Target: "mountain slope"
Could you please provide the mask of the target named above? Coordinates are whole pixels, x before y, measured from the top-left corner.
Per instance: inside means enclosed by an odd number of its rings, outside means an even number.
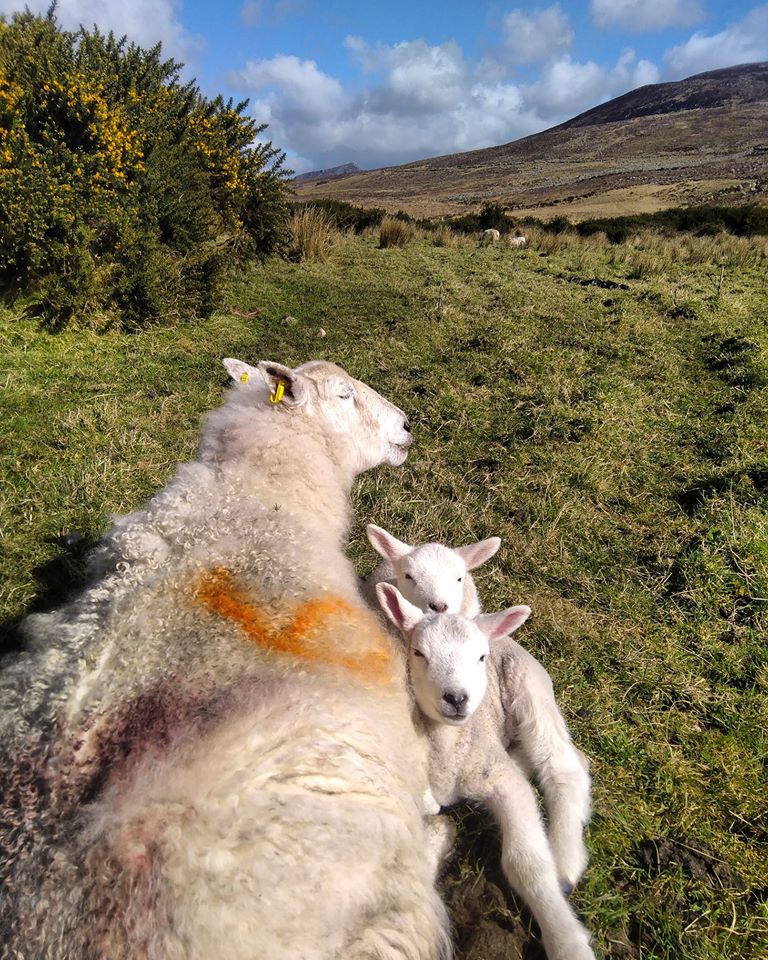
[[[502,202],[513,210],[547,216],[562,214],[579,217],[644,211],[697,202],[768,204],[768,62],[702,73],[682,81],[645,86],[585,112],[549,130],[504,145],[355,174],[333,182],[303,181],[296,191],[301,198],[326,196],[427,215],[457,212],[490,200]]]

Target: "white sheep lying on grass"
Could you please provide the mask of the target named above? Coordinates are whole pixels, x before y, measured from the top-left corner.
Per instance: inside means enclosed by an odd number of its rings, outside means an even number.
[[[400,465],[412,439],[404,412],[333,364],[314,361],[294,369],[267,361],[253,367],[232,358],[224,363],[236,384],[223,406],[207,417],[198,453],[144,509],[116,521],[94,558],[92,585],[61,609],[26,620],[27,648],[4,665],[0,686],[0,957],[33,960],[127,960],[142,957],[166,960],[433,960],[450,952],[447,918],[425,856],[426,832],[420,804],[427,786],[425,745],[413,729],[402,652],[360,598],[355,571],[342,552],[349,520],[349,493],[356,474],[380,464]]]
[[[589,778],[584,757],[574,748],[552,694],[551,682],[544,669],[507,636],[526,621],[531,609],[523,605],[471,620],[460,615],[426,613],[405,599],[391,583],[381,582],[375,587],[383,611],[407,641],[410,683],[430,752],[429,777],[431,791],[438,804],[445,807],[464,799],[479,802],[491,812],[502,830],[502,866],[512,888],[525,900],[539,925],[548,960],[593,960],[589,934],[569,906],[562,884],[575,884],[586,863],[581,831],[589,810]],[[549,841],[528,776],[532,770],[538,777],[550,817]]]
[[[477,590],[470,572],[495,555],[501,544],[500,538],[494,537],[461,547],[452,548],[436,543],[429,543],[413,546],[399,540],[386,530],[374,524],[367,524],[366,531],[370,543],[384,560],[363,582],[363,591],[370,604],[377,608],[376,584],[383,581],[395,584],[406,599],[426,612],[461,613],[470,619],[476,617],[481,611]]]

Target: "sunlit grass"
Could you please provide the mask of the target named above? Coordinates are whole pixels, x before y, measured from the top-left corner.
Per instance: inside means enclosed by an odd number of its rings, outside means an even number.
[[[267,358],[294,364],[315,356],[334,359],[407,410],[417,441],[405,468],[370,473],[357,487],[351,553],[363,571],[375,563],[362,529],[372,519],[408,541],[435,538],[456,544],[497,534],[505,541],[498,556],[477,574],[487,609],[525,601],[535,613],[518,638],[547,665],[575,738],[593,761],[595,814],[590,830],[591,865],[575,899],[602,952],[615,958],[757,959],[768,954],[766,794],[768,550],[768,345],[765,244],[640,236],[629,245],[531,231],[528,250],[444,244],[417,235],[407,247],[380,249],[378,231],[362,239],[340,237],[324,263],[271,261],[231,283],[227,310],[209,320],[135,335],[43,334],[22,317],[0,314],[1,574],[2,614],[11,623],[38,597],[55,600],[78,573],[79,553],[107,525],[109,513],[133,509],[168,479],[176,461],[193,455],[201,413],[217,403],[226,381],[220,357]],[[494,865],[496,835],[482,820],[466,815],[460,854],[445,882],[465,958],[515,956],[530,934]],[[60,538],[74,531],[82,538],[66,550]]]

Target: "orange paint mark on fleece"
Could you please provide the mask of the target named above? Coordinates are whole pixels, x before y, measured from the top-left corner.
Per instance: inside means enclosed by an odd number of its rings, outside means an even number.
[[[393,665],[387,641],[382,635],[378,648],[370,649],[368,645],[358,653],[343,653],[333,648],[333,630],[347,626],[378,634],[380,630],[371,617],[339,597],[328,597],[309,600],[298,607],[291,622],[281,630],[272,629],[259,608],[243,596],[234,583],[231,572],[217,567],[203,579],[196,590],[195,598],[212,612],[238,625],[250,640],[261,647],[292,655],[301,659],[340,666],[364,677],[384,683],[393,680]]]

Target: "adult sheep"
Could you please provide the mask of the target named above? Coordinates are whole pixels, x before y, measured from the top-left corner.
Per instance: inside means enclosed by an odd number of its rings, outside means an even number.
[[[446,917],[422,851],[425,841],[420,805],[426,784],[425,759],[409,720],[401,656],[359,597],[355,572],[342,553],[354,476],[379,464],[401,465],[412,437],[402,411],[331,363],[312,362],[293,369],[277,364],[224,361],[237,386],[205,422],[197,460],[179,468],[173,480],[142,510],[117,520],[93,558],[93,582],[79,597],[53,613],[27,618],[27,646],[0,674],[0,957],[28,960],[135,960],[253,960],[360,958],[424,960],[448,953]]]
[[[511,236],[506,239],[510,247],[515,249],[519,249],[523,248],[527,246],[527,237],[520,235],[522,236]]]
[[[500,239],[500,231],[494,228],[490,228],[482,231],[480,239],[483,244],[492,244]]]

